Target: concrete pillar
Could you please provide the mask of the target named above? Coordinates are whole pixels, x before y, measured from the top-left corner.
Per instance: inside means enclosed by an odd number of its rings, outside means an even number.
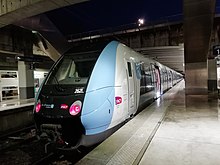
[[[30,69],[30,64],[26,64],[26,63],[22,61],[18,61],[18,67],[19,81],[19,85],[20,99],[23,99],[34,98],[34,74],[33,70]]]
[[[209,59],[208,62],[208,90],[211,91],[217,91],[217,67],[216,60],[214,59]]]
[[[20,99],[23,99],[34,98],[34,73],[33,68],[30,67],[31,63],[31,62],[18,61],[18,67],[19,85],[19,91]],[[21,32],[23,37],[20,41],[21,43],[21,47],[23,50],[23,55],[29,57],[33,55],[33,44],[32,35],[31,31],[23,30]]]
[[[210,43],[211,33],[213,27],[213,23],[215,7],[215,0],[184,0],[184,48],[185,70],[186,94],[207,94],[208,92],[207,81],[208,83],[207,57]]]

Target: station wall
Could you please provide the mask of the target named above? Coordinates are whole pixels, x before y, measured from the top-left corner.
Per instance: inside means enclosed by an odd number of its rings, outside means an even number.
[[[18,71],[16,70],[0,70],[0,101],[7,101],[17,99],[19,99],[19,86]],[[34,73],[34,91],[36,96],[37,90],[38,92],[39,87],[43,81],[46,76],[48,72],[48,70],[35,70]]]

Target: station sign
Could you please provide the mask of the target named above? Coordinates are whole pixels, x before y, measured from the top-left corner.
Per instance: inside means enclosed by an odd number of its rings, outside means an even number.
[[[214,45],[213,48],[213,55],[216,56],[220,55],[220,45]]]

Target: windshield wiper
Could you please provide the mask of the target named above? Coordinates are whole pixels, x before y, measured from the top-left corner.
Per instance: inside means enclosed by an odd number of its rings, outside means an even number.
[[[54,76],[53,76],[55,81],[56,81],[57,84],[56,89],[61,92],[64,92],[66,90],[60,86],[62,85],[60,85],[58,80],[55,74]]]

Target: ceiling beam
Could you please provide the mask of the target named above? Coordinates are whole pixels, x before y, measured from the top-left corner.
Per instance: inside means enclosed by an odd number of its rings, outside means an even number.
[[[10,24],[12,24],[16,22],[25,18],[37,15],[48,11],[67,6],[72,5],[83,2],[87,1],[89,0],[21,0],[17,1],[13,0],[6,0],[4,1],[0,1],[0,28]]]

